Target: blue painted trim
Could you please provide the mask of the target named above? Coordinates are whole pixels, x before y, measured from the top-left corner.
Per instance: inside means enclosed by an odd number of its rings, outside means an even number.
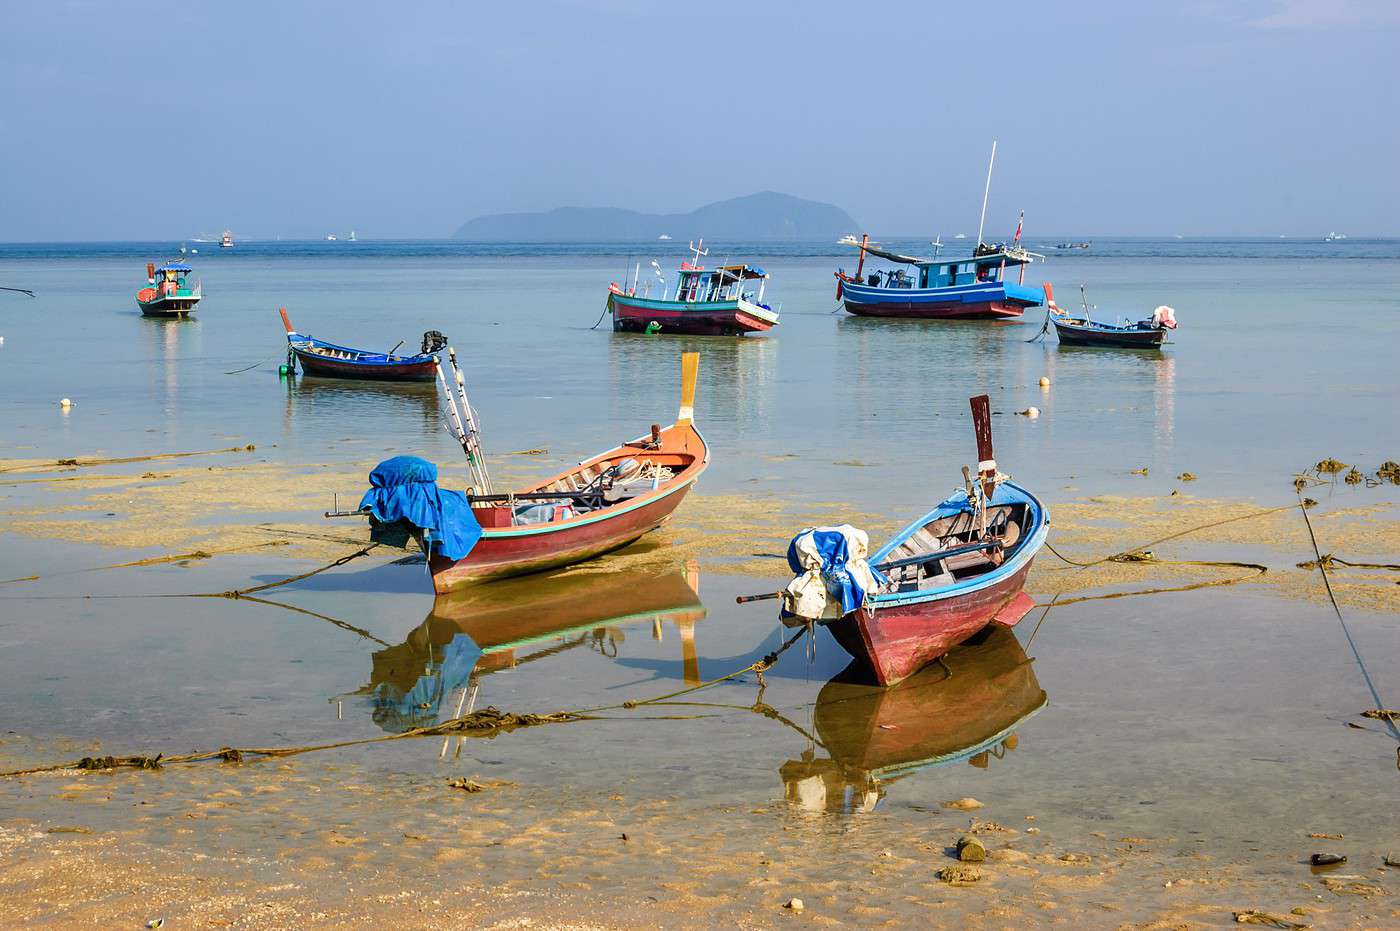
[[[991,501],[992,506],[1017,503],[1027,504],[1035,521],[1011,559],[986,574],[941,588],[921,591],[888,593],[874,596],[874,604],[879,608],[900,606],[941,600],[966,594],[994,585],[1027,565],[1043,545],[1048,535],[1049,512],[1033,494],[1013,483],[1005,482],[997,487]],[[960,491],[939,504],[932,510],[907,526],[870,557],[870,563],[875,566],[884,561],[892,550],[925,525],[937,519],[969,511],[966,491]]]

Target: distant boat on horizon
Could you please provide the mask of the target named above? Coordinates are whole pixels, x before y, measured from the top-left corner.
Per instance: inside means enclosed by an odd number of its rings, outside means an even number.
[[[658,240],[664,241],[673,239],[670,235],[663,233],[658,238]]]
[[[1328,233],[1323,239],[1323,241],[1328,242],[1338,241],[1347,239],[1346,234],[1340,234],[1334,231]]]
[[[954,239],[965,239],[966,235],[960,232],[954,235]]]
[[[356,242],[357,240],[356,234],[354,230],[351,230],[348,237],[348,242]]]
[[[220,239],[220,243],[221,248],[232,248],[234,245],[234,238],[231,230],[226,229],[222,234]]]

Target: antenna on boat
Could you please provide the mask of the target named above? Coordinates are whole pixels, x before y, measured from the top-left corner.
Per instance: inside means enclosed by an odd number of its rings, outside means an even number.
[[[991,179],[995,157],[997,143],[994,139],[992,147],[984,190],[984,197],[979,225],[977,245],[982,245],[983,241],[983,233]]]
[[[482,453],[479,438],[479,431],[474,413],[465,393],[463,377],[457,363],[454,348],[448,347],[449,361],[453,370],[456,392],[456,397],[447,382],[440,360],[433,360],[438,379],[447,400],[448,409],[452,422],[451,427],[467,458],[479,494],[492,494],[492,488],[484,457]],[[457,402],[459,398],[461,403],[460,412]]]
[[[1090,313],[1090,307],[1087,302],[1087,296],[1085,286],[1082,282],[1081,285],[1081,300],[1084,310],[1086,319]]]
[[[692,240],[689,245],[689,250],[695,253],[694,262],[695,267],[699,268],[699,262],[701,258],[709,254],[709,250],[703,250],[703,238],[701,238],[698,245]]]
[[[941,233],[930,243],[934,249],[934,257],[937,258],[940,254],[944,244],[941,241]]]

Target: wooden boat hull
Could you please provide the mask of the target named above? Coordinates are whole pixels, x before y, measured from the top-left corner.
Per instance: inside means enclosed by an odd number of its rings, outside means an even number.
[[[436,377],[436,369],[433,361],[409,363],[394,363],[378,364],[346,361],[300,350],[293,346],[292,351],[304,374],[314,376],[347,379],[363,379],[385,381],[433,381]]]
[[[848,653],[865,663],[881,686],[894,685],[936,660],[992,623],[1013,627],[1035,604],[1022,590],[1030,564],[1028,560],[1024,568],[999,580],[994,584],[962,597],[856,611],[829,625],[833,636]]]
[[[1159,327],[1141,329],[1127,328],[1080,326],[1070,323],[1066,323],[1052,317],[1059,341],[1063,345],[1070,346],[1157,349],[1166,341],[1167,329]]]
[[[476,582],[529,574],[573,564],[616,550],[661,527],[669,519],[708,464],[708,449],[701,435],[690,423],[678,423],[661,431],[659,448],[644,451],[640,445],[645,437],[595,456],[581,465],[580,469],[638,456],[673,461],[682,466],[669,481],[624,501],[562,520],[519,526],[492,526],[507,508],[474,508],[483,526],[483,535],[467,556],[455,561],[434,552],[429,561],[435,591],[442,594]],[[576,469],[525,491],[547,490]]]
[[[987,282],[938,288],[896,288],[868,286],[847,281],[842,283],[842,299],[845,310],[852,315],[917,319],[1000,319],[1021,317],[1027,307],[1038,306],[1043,298],[1040,290],[1003,282]]]
[[[777,315],[753,304],[737,300],[702,302],[664,301],[631,297],[615,293],[609,296],[612,308],[614,330],[620,332],[646,332],[653,322],[660,327],[654,332],[685,335],[718,335],[733,336],[767,331],[777,324]]]
[[[180,295],[155,297],[149,300],[143,300],[141,295],[148,291],[155,295],[154,289],[146,289],[137,296],[138,307],[144,316],[155,317],[180,317],[193,313],[200,299],[200,296],[184,296]]]

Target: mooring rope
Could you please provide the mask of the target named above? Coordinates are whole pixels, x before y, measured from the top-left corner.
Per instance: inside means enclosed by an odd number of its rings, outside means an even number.
[[[1323,562],[1322,556],[1309,515],[1305,500],[1300,496],[1299,509],[1303,516],[1317,561],[1317,567],[1324,583],[1326,593],[1368,689],[1372,695],[1378,711],[1387,708],[1383,702],[1338,604]],[[1386,715],[1377,717],[1384,720],[1392,737],[1400,743],[1400,730],[1392,717]],[[1397,748],[1397,767],[1400,767],[1400,748]]]

